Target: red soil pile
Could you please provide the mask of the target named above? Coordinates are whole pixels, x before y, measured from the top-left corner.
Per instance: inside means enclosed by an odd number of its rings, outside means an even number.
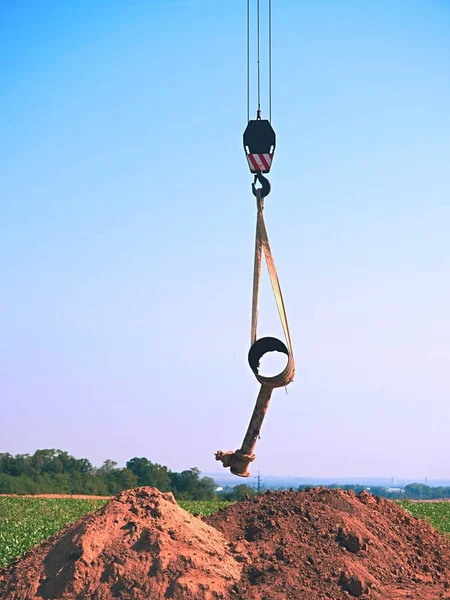
[[[12,566],[0,572],[0,600],[162,600],[168,598],[179,600],[353,600],[450,600],[450,542],[425,523],[410,516],[393,502],[363,494],[318,488],[300,492],[282,492],[270,493],[235,504],[206,519],[197,519],[178,507],[171,494],[162,494],[151,488],[139,488],[116,496],[105,507],[69,526],[46,542],[30,551]]]
[[[180,508],[171,494],[163,494],[152,488],[138,488],[121,494],[97,511],[79,520],[28,553],[8,569],[0,571],[0,596],[2,600],[62,599],[78,600],[156,600],[166,598],[181,600],[205,600],[225,598],[230,585],[239,579],[241,567],[232,557],[222,534]]]
[[[235,598],[258,600],[338,600],[356,598],[367,600],[429,600],[450,599],[450,542],[426,523],[412,517],[395,503],[368,494],[316,488],[301,492],[285,492],[269,493],[231,506],[205,520],[221,531],[233,545],[236,556],[244,565],[241,581],[234,586]]]

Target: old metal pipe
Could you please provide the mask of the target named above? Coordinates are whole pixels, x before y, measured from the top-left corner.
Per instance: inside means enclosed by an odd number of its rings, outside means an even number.
[[[239,450],[226,452],[218,451],[215,456],[217,460],[221,461],[224,467],[230,467],[230,471],[235,475],[247,478],[250,474],[248,470],[248,465],[256,458],[253,452],[260,433],[261,427],[267,410],[269,405],[273,388],[262,384],[256,402],[242,445]]]

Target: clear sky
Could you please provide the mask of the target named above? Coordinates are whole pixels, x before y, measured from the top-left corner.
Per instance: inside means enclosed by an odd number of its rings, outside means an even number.
[[[213,452],[239,448],[259,387],[248,366],[255,204],[250,189],[251,178],[241,146],[246,120],[246,9],[244,0],[79,0],[75,2],[32,0],[25,3],[2,1],[0,8],[0,273],[0,451],[31,452],[38,448],[61,448],[99,464],[108,457],[119,462],[142,455],[176,470],[196,466],[206,472],[223,470]],[[278,145],[271,175],[272,192],[266,203],[266,221],[288,311],[298,375],[288,389],[275,391],[262,431],[253,472],[307,476],[346,476],[449,477],[450,441],[450,6],[447,0],[313,1],[273,0],[273,120]],[[260,335],[281,334],[273,298],[264,279]]]

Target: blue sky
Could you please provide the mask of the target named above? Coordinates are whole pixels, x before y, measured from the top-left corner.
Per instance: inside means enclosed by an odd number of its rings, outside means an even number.
[[[213,452],[239,448],[259,389],[246,362],[249,341],[255,205],[241,141],[246,122],[245,1],[186,0],[31,2],[3,2],[0,8],[0,193],[1,203],[0,392],[3,400],[0,427],[0,451],[32,452],[38,447],[60,447],[99,464],[108,457],[121,463],[137,454],[179,470],[196,465],[205,471],[220,471]],[[450,187],[450,5],[444,1],[355,2],[273,0],[273,125],[277,133],[277,149],[271,174],[272,192],[266,203],[266,221],[288,311],[297,365],[296,379],[287,390],[276,390],[263,427],[253,471],[304,476],[349,476],[446,477],[449,463],[450,329],[449,191]],[[282,334],[267,278],[263,279],[260,335]],[[263,113],[267,109],[264,78]]]

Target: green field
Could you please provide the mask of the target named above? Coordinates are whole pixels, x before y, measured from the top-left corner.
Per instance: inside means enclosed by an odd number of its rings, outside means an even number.
[[[420,502],[400,501],[399,504],[413,516],[425,520],[436,529],[443,534],[450,535],[450,502],[441,501],[435,502]]]
[[[97,509],[104,505],[105,500],[74,499],[68,498],[40,498],[0,497],[0,566],[4,566],[10,563],[26,551],[55,533],[68,523],[76,521],[82,515]],[[450,535],[450,502],[411,502],[403,501],[398,503],[413,515],[427,521],[442,533]],[[194,514],[210,515],[228,503],[215,501],[179,501],[180,506]]]
[[[99,508],[105,504],[106,500],[99,500],[59,498],[0,497],[0,567],[7,565],[26,551],[55,533],[67,524],[75,521],[83,515]],[[228,503],[213,501],[179,501],[180,506],[194,514],[209,515]]]

